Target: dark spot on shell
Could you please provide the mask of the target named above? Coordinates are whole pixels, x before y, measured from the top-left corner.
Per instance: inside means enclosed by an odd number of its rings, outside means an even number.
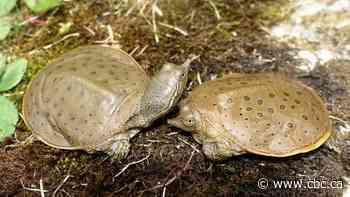
[[[73,121],[77,119],[75,117],[71,117],[71,118],[69,119]]]
[[[42,122],[39,124],[42,126],[44,126],[44,123]]]
[[[283,98],[283,101],[287,102],[289,100],[287,98]]]
[[[263,103],[263,99],[258,99],[257,102],[258,105],[262,105]]]
[[[268,108],[267,111],[272,114],[273,112],[274,114],[274,109],[272,108]]]
[[[301,102],[300,101],[296,99],[297,100],[294,100],[296,104],[300,104]]]
[[[92,117],[94,115],[91,113],[89,113],[89,117]]]
[[[299,95],[302,95],[302,92],[298,91],[295,92]]]
[[[95,71],[91,71],[90,74],[92,75],[96,75],[98,73]]]
[[[290,94],[286,92],[283,92],[284,95],[288,97],[289,95],[290,97]]]
[[[263,113],[259,112],[258,114],[257,112],[257,116],[261,118],[262,116],[263,118]]]
[[[39,115],[41,113],[38,111],[36,111],[36,115]]]
[[[62,113],[60,112],[56,115],[59,117],[63,116],[62,115]]]
[[[101,64],[97,67],[101,68],[105,68],[105,65],[103,64]]]
[[[245,96],[243,97],[245,101],[249,101],[250,99],[250,97],[249,96]]]
[[[240,117],[241,116],[244,114],[240,113]]]
[[[294,124],[289,122],[287,125],[289,128],[293,128],[294,126]]]
[[[282,144],[279,140],[278,144],[281,145]]]
[[[80,109],[84,109],[85,108],[84,104],[81,104],[80,107]]]
[[[69,86],[71,85],[67,86],[67,91],[70,91],[71,90],[71,86]]]
[[[317,115],[316,120],[320,120],[318,116]]]
[[[288,134],[284,134],[284,137],[287,138],[288,136]]]
[[[271,123],[266,123],[266,125],[269,129],[271,127]]]
[[[308,132],[308,130],[304,130],[304,133],[307,134]]]
[[[291,109],[295,109],[295,105],[291,105]]]
[[[229,103],[232,103],[233,102],[232,98],[230,98],[226,101]]]
[[[65,100],[64,97],[62,97],[59,99],[63,102]]]
[[[70,70],[74,72],[78,71],[77,70],[77,68],[75,67],[71,67]]]
[[[55,108],[57,108],[58,104],[56,103],[54,103],[53,106]]]
[[[308,117],[306,115],[302,115],[302,117],[304,120],[308,120]]]
[[[88,120],[84,120],[85,125],[87,122],[88,124]]]
[[[224,91],[225,89],[221,87],[219,89],[220,91]]]
[[[214,107],[218,105],[215,103],[212,104]]]
[[[115,75],[115,72],[112,70],[110,70],[109,73],[111,75]]]
[[[298,138],[298,141],[301,142],[303,140],[300,138]]]
[[[243,85],[247,85],[248,83],[244,81],[241,81],[240,84]]]
[[[271,136],[274,136],[275,134],[276,133],[271,133]]]
[[[275,94],[271,93],[269,93],[269,97],[274,98],[275,96]]]
[[[250,119],[246,118],[244,119],[247,121]]]
[[[248,111],[252,111],[254,109],[251,107],[247,107],[246,110]]]
[[[286,109],[286,106],[284,105],[280,105],[280,109],[282,110]]]

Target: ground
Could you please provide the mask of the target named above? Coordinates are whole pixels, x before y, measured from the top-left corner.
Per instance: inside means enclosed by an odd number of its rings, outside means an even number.
[[[280,1],[263,1],[249,0],[243,1],[219,0],[213,6],[212,1],[171,1],[163,0],[158,2],[159,11],[152,6],[156,1],[145,1],[144,8],[125,1],[102,0],[86,1],[64,1],[63,5],[41,16],[41,20],[48,20],[47,24],[30,23],[26,26],[18,27],[8,39],[1,44],[0,50],[28,58],[30,64],[25,78],[13,93],[23,91],[34,75],[54,58],[75,47],[106,40],[112,33],[114,41],[109,39],[107,44],[117,44],[124,50],[130,53],[151,74],[157,71],[165,61],[181,63],[192,54],[201,56],[193,62],[190,73],[190,81],[183,97],[198,85],[198,78],[206,81],[230,72],[275,72],[284,73],[305,83],[314,88],[326,101],[328,109],[333,116],[341,120],[348,120],[350,112],[348,96],[350,67],[350,61],[331,62],[325,66],[320,66],[311,72],[305,72],[297,69],[298,61],[294,59],[295,49],[271,38],[265,28],[285,17],[279,11]],[[345,124],[340,121],[334,121],[334,135],[330,141],[316,150],[308,153],[286,158],[272,158],[248,154],[232,158],[222,162],[214,162],[206,159],[199,146],[189,134],[168,125],[164,117],[132,139],[131,151],[125,160],[112,162],[104,153],[89,154],[83,151],[69,151],[52,148],[38,141],[32,141],[28,130],[22,120],[18,123],[16,135],[2,143],[0,150],[0,196],[40,196],[40,185],[46,196],[190,196],[341,196],[346,187],[346,177],[350,177],[350,146],[348,133],[342,132]],[[322,188],[306,189],[275,189],[271,187],[272,180],[301,180],[341,181],[343,189],[326,189]],[[68,32],[59,34],[60,23],[73,23]],[[271,183],[267,189],[259,189],[258,182],[263,177]],[[32,15],[22,4],[17,9],[25,19]],[[16,100],[20,109],[22,94],[15,94],[11,99]],[[158,29],[154,32],[154,20]],[[173,111],[168,116],[174,115]]]

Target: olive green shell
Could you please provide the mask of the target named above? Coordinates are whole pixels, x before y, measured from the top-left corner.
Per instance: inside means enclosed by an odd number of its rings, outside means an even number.
[[[214,138],[219,141],[229,141],[230,143],[239,145],[244,151],[264,155],[280,157],[288,156],[312,150],[320,146],[331,135],[331,125],[325,105],[321,98],[310,88],[298,82],[276,74],[232,74],[220,79],[209,81],[204,83],[194,90],[186,100],[193,108],[193,110],[200,112],[203,130],[194,132],[194,137],[200,142],[206,141],[209,138]]]
[[[97,46],[85,46],[66,53],[45,67],[30,84],[25,94],[23,102],[23,112],[25,121],[32,131],[34,135],[50,146],[66,149],[96,149],[117,133],[124,132],[123,127],[123,123],[130,117],[134,110],[149,78],[145,72],[133,58],[121,50],[109,47]]]

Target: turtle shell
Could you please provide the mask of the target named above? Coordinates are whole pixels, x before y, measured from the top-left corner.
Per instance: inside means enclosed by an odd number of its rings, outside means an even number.
[[[83,149],[92,150],[97,149],[105,143],[116,134],[124,131],[123,124],[131,115],[134,111],[139,99],[145,88],[145,85],[149,78],[145,72],[137,62],[126,53],[119,49],[109,47],[97,46],[85,46],[71,51],[54,60],[51,64],[44,67],[30,84],[25,94],[23,102],[23,112],[26,123],[33,132],[34,136],[51,146],[64,149]]]
[[[331,135],[331,125],[325,105],[321,98],[310,88],[298,82],[276,74],[233,74],[223,78],[206,82],[201,85],[192,92],[188,99],[197,111],[200,112],[202,120],[207,129],[194,134],[198,141],[202,141],[206,140],[207,136],[215,136],[219,143],[221,140],[228,140],[230,144],[239,145],[244,151],[266,156],[284,157],[310,151],[320,146]]]

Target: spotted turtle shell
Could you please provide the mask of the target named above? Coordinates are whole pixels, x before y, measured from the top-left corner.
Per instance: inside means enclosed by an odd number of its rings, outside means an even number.
[[[257,154],[270,156],[281,157],[293,155],[315,149],[321,145],[331,135],[331,125],[325,105],[321,98],[315,91],[299,82],[276,74],[232,74],[220,79],[209,81],[202,84],[191,93],[188,100],[193,108],[201,114],[201,125],[206,128],[194,134],[195,139],[200,142],[208,140],[209,136],[237,145],[245,151]]]
[[[73,50],[63,55],[55,60],[50,64],[44,67],[30,84],[25,94],[23,102],[23,112],[26,123],[33,132],[34,136],[51,146],[64,149],[79,149],[96,150],[116,134],[124,131],[123,124],[133,113],[145,88],[145,84],[150,80],[146,73],[136,61],[126,53],[119,49],[110,47],[98,46],[85,46]]]

